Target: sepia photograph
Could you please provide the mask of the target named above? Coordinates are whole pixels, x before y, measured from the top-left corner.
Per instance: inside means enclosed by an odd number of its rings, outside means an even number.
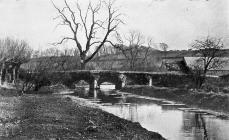
[[[229,140],[229,0],[0,0],[0,140]]]

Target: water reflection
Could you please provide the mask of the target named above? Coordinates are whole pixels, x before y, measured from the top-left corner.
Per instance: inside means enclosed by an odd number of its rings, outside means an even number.
[[[213,116],[209,115],[191,112],[183,111],[176,109],[180,106],[167,106],[165,107],[161,104],[166,104],[162,101],[158,101],[147,99],[135,97],[124,94],[118,94],[113,90],[109,91],[96,91],[89,94],[85,92],[80,92],[84,94],[79,96],[86,98],[100,100],[101,108],[106,111],[110,113],[114,114],[120,117],[134,122],[138,122],[145,128],[151,131],[159,132],[161,134],[165,137],[170,140],[229,140],[229,134],[228,132],[229,128],[229,120],[221,120]],[[104,103],[111,103],[108,105],[104,105]]]
[[[193,138],[190,140],[227,140],[229,139],[229,135],[227,132],[229,129],[229,121],[227,120],[220,120],[213,116],[205,115],[196,113],[192,113],[184,112],[183,115],[184,120],[183,121],[183,125],[181,131],[184,135],[185,136],[192,134]]]
[[[183,130],[184,135],[188,135],[192,133],[193,133],[194,138],[192,139],[197,140],[201,139],[205,140],[209,140],[208,135],[208,134],[206,126],[206,122],[203,115],[198,113],[190,113],[184,112],[183,115],[184,120],[183,121],[182,132]]]

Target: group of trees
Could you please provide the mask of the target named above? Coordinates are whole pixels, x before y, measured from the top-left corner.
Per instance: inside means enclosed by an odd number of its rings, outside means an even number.
[[[29,60],[32,54],[32,50],[26,41],[22,40],[19,40],[7,37],[8,38],[0,39],[0,57],[1,61],[6,61],[4,62],[10,61],[14,62],[16,64],[21,64]]]
[[[5,80],[6,76],[11,76],[7,78],[11,81],[15,80],[17,75],[18,75],[18,71],[20,67],[23,63],[28,62],[32,54],[32,50],[28,44],[28,43],[23,40],[11,39],[13,38],[6,37],[8,38],[0,39],[0,62],[1,78],[2,83]],[[7,73],[12,73],[9,75],[7,75]]]
[[[78,51],[75,49],[66,49],[62,50],[58,48],[54,47],[53,48],[49,48],[44,50],[40,50],[34,51],[33,50],[32,57],[29,62],[26,63],[21,66],[21,79],[22,79],[20,87],[20,90],[24,92],[32,90],[38,90],[40,86],[48,84],[50,84],[49,82],[51,74],[54,71],[65,71],[69,70],[78,69],[80,68],[80,61]],[[32,72],[29,75],[28,72]]]
[[[63,50],[56,47],[52,47],[44,50],[37,50],[33,52],[32,58],[30,62],[22,65],[23,68],[28,70],[35,71],[45,71],[43,72],[52,71],[64,71],[68,70],[79,69],[80,67],[80,61],[79,54],[77,49],[67,49],[67,48]]]

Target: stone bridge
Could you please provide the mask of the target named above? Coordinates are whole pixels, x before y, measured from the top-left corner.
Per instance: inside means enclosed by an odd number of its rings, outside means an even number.
[[[91,90],[95,89],[99,89],[101,84],[105,82],[108,82],[114,84],[116,89],[120,89],[126,85],[126,84],[135,85],[147,85],[152,86],[153,82],[156,81],[160,80],[159,74],[160,75],[165,76],[169,74],[172,75],[178,75],[182,76],[184,74],[177,74],[165,72],[151,72],[129,71],[124,71],[92,70],[77,70],[73,71],[60,71],[48,72],[42,73],[28,72],[23,75],[19,76],[22,79],[26,80],[30,82],[33,82],[35,86],[35,90],[37,90],[41,87],[47,85],[55,84],[60,83],[65,85],[71,88],[74,88],[77,83],[82,80],[83,80],[89,84]]]

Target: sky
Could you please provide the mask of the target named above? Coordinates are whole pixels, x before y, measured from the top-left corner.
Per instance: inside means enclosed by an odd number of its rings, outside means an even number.
[[[116,5],[124,15],[123,18],[125,24],[120,26],[119,32],[123,34],[127,33],[130,30],[137,30],[147,37],[152,37],[155,43],[159,43],[163,42],[169,45],[169,49],[189,49],[191,44],[194,40],[202,38],[208,35],[219,38],[223,38],[226,48],[229,48],[229,4],[228,0],[116,0]],[[11,37],[28,41],[31,46],[35,49],[43,49],[53,47],[50,44],[60,40],[62,36],[67,34],[66,28],[56,28],[58,21],[52,19],[56,17],[57,13],[50,0],[0,0],[0,38]],[[58,7],[62,7],[63,0],[52,0]],[[86,0],[78,0],[83,8],[87,2]],[[72,44],[65,44],[64,47],[72,47]],[[69,0],[70,3],[75,0]]]

